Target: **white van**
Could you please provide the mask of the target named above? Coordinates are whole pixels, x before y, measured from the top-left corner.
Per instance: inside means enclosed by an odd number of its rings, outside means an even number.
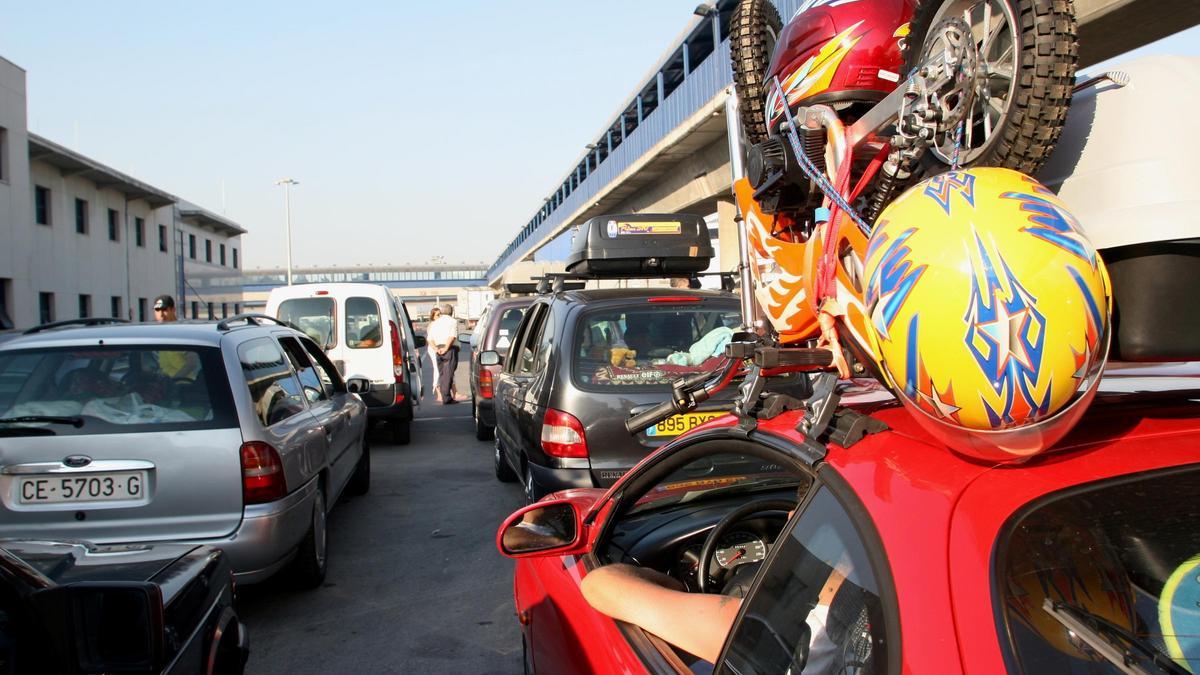
[[[267,314],[291,323],[321,345],[344,377],[355,375],[365,377],[371,381],[370,391],[360,393],[368,406],[369,420],[373,423],[381,419],[388,421],[394,443],[405,444],[409,442],[413,409],[423,393],[417,349],[424,346],[424,337],[415,336],[404,304],[393,297],[384,285],[365,283],[316,283],[278,287],[270,292],[266,307]]]

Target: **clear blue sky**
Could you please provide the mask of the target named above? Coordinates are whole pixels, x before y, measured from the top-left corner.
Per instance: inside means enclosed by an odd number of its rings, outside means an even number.
[[[307,2],[26,2],[8,6],[0,30],[0,54],[28,70],[30,130],[219,213],[224,182],[225,214],[246,226],[246,267],[283,266],[283,196],[273,181],[288,175],[303,183],[292,191],[296,265],[421,263],[438,254],[453,262],[492,262],[692,17],[697,0],[465,2],[357,2],[337,6]],[[1200,31],[1192,29],[1151,50],[1200,54]]]
[[[525,222],[688,21],[698,0],[652,0],[468,2],[215,2],[13,3],[0,24],[0,54],[27,70],[30,130],[219,213],[224,179],[226,214],[248,228],[245,259],[248,267],[283,265],[283,197],[273,181],[289,175],[303,183],[293,190],[294,253],[296,265],[422,262],[437,254],[451,261],[491,261]]]

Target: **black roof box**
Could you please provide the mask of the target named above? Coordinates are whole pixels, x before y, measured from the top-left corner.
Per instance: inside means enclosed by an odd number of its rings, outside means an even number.
[[[567,259],[566,270],[573,275],[595,277],[651,277],[687,275],[708,269],[714,253],[706,222],[702,217],[688,214],[616,214],[595,217],[585,222],[575,236],[571,252]]]

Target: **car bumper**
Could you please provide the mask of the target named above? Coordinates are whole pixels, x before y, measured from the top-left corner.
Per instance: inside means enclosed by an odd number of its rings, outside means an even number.
[[[572,488],[587,488],[596,487],[593,481],[590,469],[586,468],[556,468],[543,466],[530,462],[529,467],[535,483],[544,493],[549,493]]]
[[[206,544],[222,549],[230,563],[237,583],[246,585],[261,582],[276,573],[293,558],[297,547],[307,532],[311,522],[313,498],[318,488],[318,478],[314,477],[306,484],[280,500],[266,504],[244,506],[242,523],[231,535],[217,539],[196,540],[188,543]]]
[[[372,385],[372,390],[362,397],[367,406],[368,420],[385,419],[412,419],[414,401],[411,395],[409,384],[405,383],[403,387],[404,398],[399,402],[395,402],[395,386]]]

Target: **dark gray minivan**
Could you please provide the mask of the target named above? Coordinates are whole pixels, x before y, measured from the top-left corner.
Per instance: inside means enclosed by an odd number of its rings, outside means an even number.
[[[495,472],[500,481],[523,480],[527,499],[534,501],[550,492],[573,487],[608,487],[652,450],[689,429],[727,412],[733,388],[688,414],[675,416],[631,437],[623,424],[630,415],[660,403],[671,394],[671,382],[688,375],[715,370],[723,361],[723,348],[740,322],[738,299],[733,294],[719,291],[647,288],[562,291],[539,296],[525,313],[494,386],[496,418]]]

